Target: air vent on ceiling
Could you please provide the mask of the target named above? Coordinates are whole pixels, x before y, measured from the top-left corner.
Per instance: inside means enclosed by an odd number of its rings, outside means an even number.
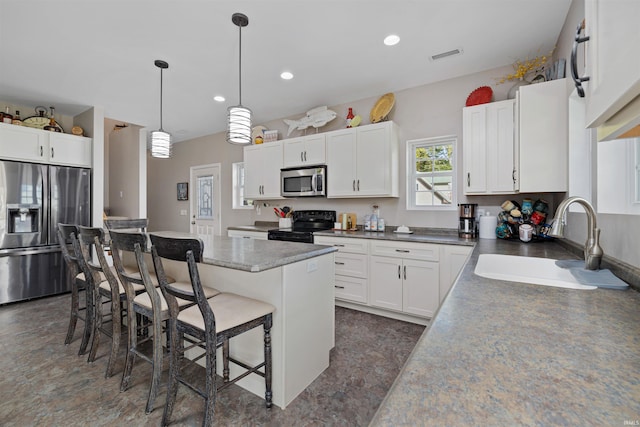
[[[457,48],[452,50],[437,54],[430,56],[430,59],[433,61],[437,60],[456,55],[459,55],[463,53],[463,51],[461,48]]]

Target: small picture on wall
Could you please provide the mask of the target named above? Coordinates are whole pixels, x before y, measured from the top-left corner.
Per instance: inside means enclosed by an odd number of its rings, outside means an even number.
[[[188,184],[187,182],[183,182],[181,183],[177,183],[177,200],[180,201],[184,201],[188,200]]]

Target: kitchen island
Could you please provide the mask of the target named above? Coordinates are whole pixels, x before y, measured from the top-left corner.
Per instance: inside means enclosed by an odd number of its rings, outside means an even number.
[[[215,236],[212,251],[198,267],[202,283],[224,292],[231,292],[270,303],[276,308],[273,314],[272,341],[273,403],[283,409],[321,373],[329,366],[329,353],[334,344],[334,248],[329,246],[311,245],[302,243],[266,241]],[[231,355],[238,359],[254,365],[263,359],[263,332],[261,328],[257,328],[231,340]],[[264,379],[255,375],[250,375],[237,384],[264,398]],[[165,266],[167,274],[179,280],[190,280],[185,264],[167,260]],[[182,237],[185,233],[151,232],[168,237]],[[231,365],[231,377],[238,374]]]
[[[522,244],[517,241],[485,240],[481,239],[429,327],[419,341],[372,422],[373,426],[458,425],[626,425],[638,425],[640,416],[640,294],[635,290],[574,290],[487,279],[473,274],[479,254],[488,253],[566,259],[577,258],[556,242]]]

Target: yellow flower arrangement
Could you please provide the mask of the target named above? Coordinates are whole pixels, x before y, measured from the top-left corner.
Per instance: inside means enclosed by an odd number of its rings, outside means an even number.
[[[542,73],[544,71],[548,61],[551,57],[555,48],[550,51],[548,55],[540,55],[532,59],[518,60],[513,64],[514,72],[503,77],[498,80],[498,84],[505,83],[506,81],[523,80],[525,76],[531,73],[538,74]]]

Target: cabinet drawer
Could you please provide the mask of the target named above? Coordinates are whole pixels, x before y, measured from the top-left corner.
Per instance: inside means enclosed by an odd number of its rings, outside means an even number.
[[[385,241],[381,240],[371,242],[371,254],[376,255],[412,259],[432,261],[439,261],[439,246],[434,244],[421,243],[401,242]]]
[[[335,277],[335,298],[367,304],[367,280],[360,278],[337,275]]]
[[[344,275],[356,277],[367,278],[368,268],[368,256],[363,254],[357,254],[341,252],[339,251],[335,256],[335,274]]]
[[[367,254],[368,250],[368,246],[369,242],[365,239],[351,238],[347,238],[323,236],[314,236],[314,243],[319,244],[334,246],[338,248],[340,252]]]

